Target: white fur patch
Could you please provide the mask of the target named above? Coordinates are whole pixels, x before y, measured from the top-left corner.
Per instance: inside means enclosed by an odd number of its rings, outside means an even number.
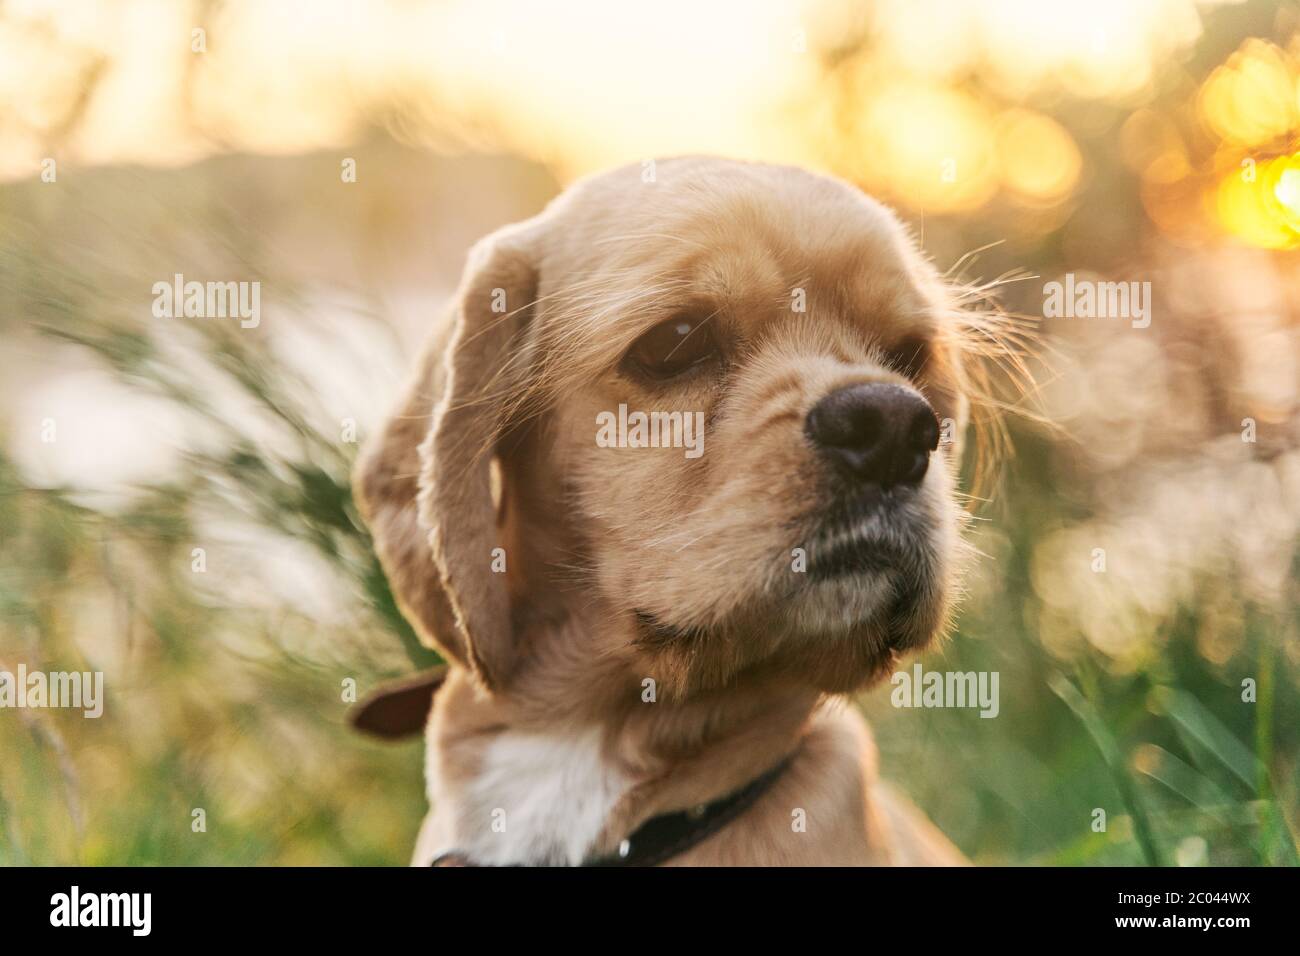
[[[601,755],[601,733],[594,729],[560,738],[540,734],[505,731],[488,746],[481,775],[469,787],[469,798],[475,806],[475,818],[489,821],[488,825],[475,825],[473,833],[460,833],[461,846],[475,862],[486,864],[579,864],[588,854],[614,805],[630,786],[628,778],[606,764]]]

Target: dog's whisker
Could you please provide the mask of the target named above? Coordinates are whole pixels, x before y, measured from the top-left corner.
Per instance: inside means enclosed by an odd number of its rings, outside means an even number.
[[[661,239],[685,243],[703,249],[708,249],[707,245],[688,238],[684,236],[665,233],[646,232],[648,233],[629,234],[598,240],[593,245],[605,245],[625,242],[629,240],[641,240],[650,238]]]

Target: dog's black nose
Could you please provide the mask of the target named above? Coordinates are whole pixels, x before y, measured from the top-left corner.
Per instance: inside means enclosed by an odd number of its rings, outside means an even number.
[[[894,384],[872,383],[842,388],[822,398],[810,411],[805,422],[805,432],[818,448],[851,480],[865,484],[876,484],[884,488],[919,484],[927,471],[930,453],[938,447],[939,427],[934,411],[926,400],[913,389]]]

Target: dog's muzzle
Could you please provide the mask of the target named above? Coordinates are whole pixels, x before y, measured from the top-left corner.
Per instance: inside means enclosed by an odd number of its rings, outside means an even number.
[[[885,574],[914,565],[913,553],[924,537],[925,513],[915,493],[928,472],[931,454],[939,447],[939,425],[933,409],[923,396],[908,386],[870,382],[839,389],[825,396],[810,410],[805,421],[805,433],[828,466],[828,502],[816,518],[820,530],[811,550],[809,571],[813,580],[825,580],[848,574]]]

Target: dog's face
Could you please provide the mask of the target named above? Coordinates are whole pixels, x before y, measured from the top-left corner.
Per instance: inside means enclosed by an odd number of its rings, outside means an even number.
[[[438,586],[433,597],[401,593],[419,540],[413,528],[391,528],[372,480],[367,510],[407,611],[491,684],[505,686],[530,627],[594,609],[608,636],[600,654],[624,658],[677,691],[720,686],[747,670],[773,670],[826,691],[849,690],[890,669],[898,652],[919,647],[942,629],[951,598],[960,511],[953,499],[953,478],[966,411],[958,336],[945,287],[889,212],[844,183],[788,168],[699,160],[661,162],[652,183],[636,167],[579,183],[539,217],[481,246],[466,276],[440,400],[421,450],[420,513],[432,547]],[[494,458],[500,479],[493,489],[487,459]]]

